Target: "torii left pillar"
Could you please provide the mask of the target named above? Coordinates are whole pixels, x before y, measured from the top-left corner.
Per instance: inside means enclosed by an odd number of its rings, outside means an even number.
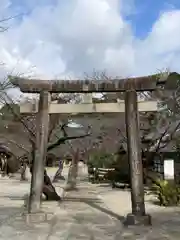
[[[50,94],[48,91],[41,91],[40,94],[39,105],[37,117],[36,122],[37,120],[36,131],[36,138],[35,155],[33,160],[32,173],[31,183],[30,194],[28,209],[29,214],[30,213],[35,213],[40,211],[41,203],[41,199],[44,181],[44,170],[46,157],[48,140],[49,117],[49,112]]]

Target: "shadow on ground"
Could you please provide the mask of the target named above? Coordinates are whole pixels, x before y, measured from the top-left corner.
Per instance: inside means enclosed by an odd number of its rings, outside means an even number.
[[[90,198],[74,197],[68,197],[64,198],[64,201],[73,202],[82,202],[97,210],[99,210],[99,211],[104,213],[119,220],[123,221],[124,219],[124,217],[117,214],[110,210],[105,207],[102,206],[102,200],[101,200],[98,198]]]
[[[108,209],[102,206],[102,201],[98,198],[94,198],[78,197],[65,197],[63,201],[64,202],[74,202],[79,203],[77,202],[82,202],[97,210],[98,210],[110,216],[122,221],[124,220],[124,217],[119,215]],[[7,198],[11,200],[24,200],[24,197],[16,196],[3,196],[3,198]],[[45,201],[45,200],[42,202],[51,202],[49,201]]]
[[[136,239],[135,236],[139,239],[141,239],[139,237],[143,236],[145,240],[145,236],[147,236],[146,240],[157,239],[176,240],[180,239],[180,208],[176,207],[167,208],[159,207],[159,208],[155,210],[150,213],[152,217],[152,226],[145,227],[141,226],[131,227],[123,227],[122,234],[122,235],[126,237],[123,239]],[[71,202],[82,202],[97,210],[110,216],[111,217],[121,221],[122,223],[123,221],[124,223],[125,217],[120,215],[115,212],[110,210],[103,206],[101,199],[95,198],[67,197],[64,201]],[[74,218],[78,219],[78,215]],[[88,218],[88,221],[93,221]]]
[[[3,199],[6,198],[12,200],[24,200],[25,198],[25,196],[21,196],[11,195],[5,195],[4,194]],[[0,198],[1,198],[1,197],[0,196]]]

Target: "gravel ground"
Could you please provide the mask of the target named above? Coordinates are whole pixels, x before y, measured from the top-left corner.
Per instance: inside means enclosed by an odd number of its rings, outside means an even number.
[[[24,210],[23,205],[24,203],[23,196],[29,192],[30,182],[19,182],[19,176],[13,179],[5,178],[0,178],[0,239],[16,239],[20,240],[37,239],[48,239],[52,240],[59,239],[68,239],[72,240],[79,239],[102,239],[106,240],[113,239],[117,240],[122,239],[148,240],[163,239],[170,240],[180,239],[180,208],[165,208],[153,205],[150,198],[146,196],[146,206],[147,212],[151,214],[152,218],[152,227],[124,227],[122,223],[124,216],[131,211],[130,192],[114,189],[107,185],[93,185],[84,180],[86,172],[86,169],[82,167],[80,176],[78,180],[78,191],[67,192],[64,199],[61,203],[53,202],[44,202],[42,206],[42,210],[50,215],[48,219],[41,219],[37,216],[29,222],[23,214]],[[56,183],[57,192],[61,192],[64,182]],[[57,169],[47,169],[51,177]],[[64,175],[67,176],[67,169],[66,167]]]

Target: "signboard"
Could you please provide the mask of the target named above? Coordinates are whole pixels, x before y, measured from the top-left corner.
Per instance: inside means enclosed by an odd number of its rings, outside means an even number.
[[[169,180],[174,180],[174,160],[172,159],[165,159],[164,162],[164,179]]]

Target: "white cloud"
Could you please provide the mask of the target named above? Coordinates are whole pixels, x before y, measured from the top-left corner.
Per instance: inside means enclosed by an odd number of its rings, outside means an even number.
[[[180,50],[180,27],[179,23],[180,17],[180,11],[176,10],[175,10],[170,11],[165,13],[162,13],[158,21],[155,23],[149,36],[149,41],[153,44],[155,53],[159,54],[170,53],[174,51]]]
[[[180,71],[180,53],[180,11],[173,9],[162,13],[153,25],[151,30],[145,39],[139,39],[133,35],[131,24],[125,20],[124,15],[129,14],[134,8],[132,0],[69,0],[70,1],[59,0],[56,5],[45,4],[33,5],[33,1],[29,1],[29,6],[34,10],[20,21],[14,20],[8,32],[0,33],[0,61],[5,63],[0,69],[0,74],[4,74],[15,66],[17,72],[25,73],[31,69],[37,75],[42,76],[47,78],[68,75],[78,76],[86,72],[91,73],[93,69],[102,70],[106,70],[113,75],[124,76],[141,75],[155,72],[159,69],[170,67],[173,70]],[[8,1],[3,0],[0,13],[13,14],[12,10],[6,8]]]
[[[136,48],[139,52],[136,53],[136,57],[137,63],[138,74],[140,74],[140,66],[142,66],[143,71],[144,75],[146,73],[155,71],[157,69],[170,68],[171,70],[180,71],[179,63],[180,61],[180,25],[177,23],[180,22],[180,10],[172,10],[165,12],[161,13],[158,19],[154,24],[151,31],[148,35],[147,38],[142,41],[139,41]]]

